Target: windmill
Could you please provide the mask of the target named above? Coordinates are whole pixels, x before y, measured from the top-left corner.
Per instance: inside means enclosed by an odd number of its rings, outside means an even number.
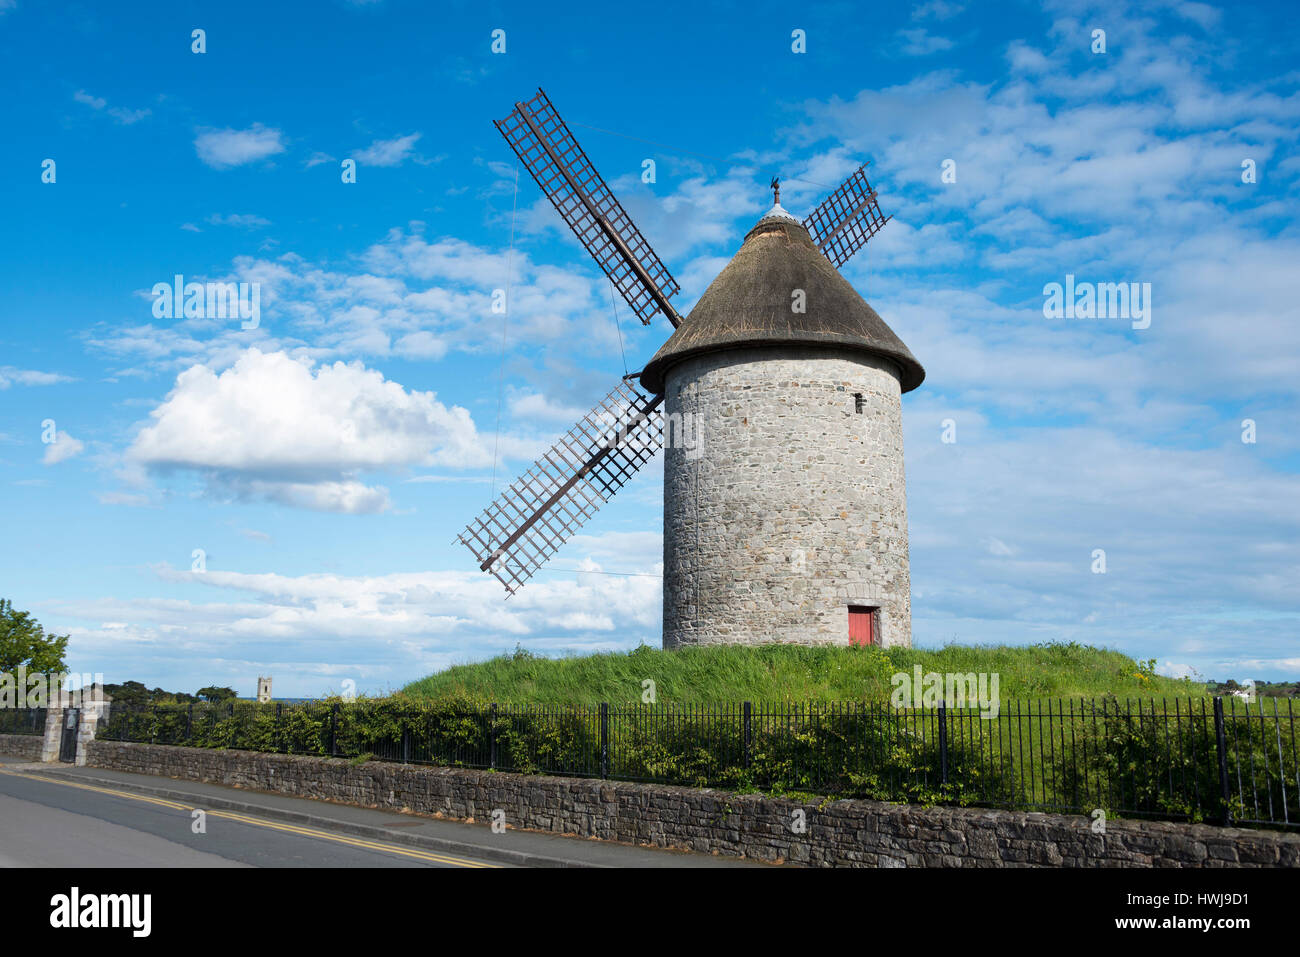
[[[899,394],[919,385],[925,373],[908,350],[837,270],[888,222],[861,166],[802,222],[780,207],[780,181],[772,179],[775,204],[747,235],[741,249],[684,319],[669,301],[680,287],[601,177],[541,89],[495,126],[643,325],[661,313],[676,330],[639,374],[628,375],[457,536],[511,596],[661,448],[665,448],[665,647],[697,642],[782,640],[839,643],[911,644]],[[870,448],[897,462],[868,463],[868,494],[837,486],[838,480],[753,483],[753,466],[775,456],[776,472],[807,453],[861,456]],[[705,459],[664,440],[664,401],[670,418],[695,414],[709,436],[710,454]],[[814,422],[826,410],[880,421],[847,420],[819,439],[788,433],[791,409]],[[852,509],[867,522],[865,535],[849,531],[838,543],[824,540]],[[730,416],[727,403],[738,389],[754,399],[754,415]],[[792,362],[797,379],[837,376],[829,387],[796,381],[774,363]],[[839,620],[848,607],[848,628]]]

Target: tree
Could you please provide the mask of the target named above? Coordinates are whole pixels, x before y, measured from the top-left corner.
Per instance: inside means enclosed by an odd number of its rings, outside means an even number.
[[[130,708],[141,708],[156,704],[183,704],[200,700],[195,696],[180,692],[172,692],[159,688],[150,689],[139,681],[127,681],[121,684],[105,684],[104,690],[112,699],[115,705]],[[207,689],[220,691],[229,689]]]
[[[105,684],[104,689],[105,693],[110,696],[115,706],[119,707],[138,708],[143,707],[150,703],[150,694],[147,688],[142,683],[135,681],[127,681],[122,684]]]
[[[238,697],[237,692],[227,687],[218,687],[211,686],[199,689],[196,693],[198,697],[214,703],[229,699],[234,699]]]
[[[14,672],[22,665],[31,673],[59,673],[66,670],[64,659],[69,636],[46,635],[44,629],[28,612],[14,612],[11,601],[0,598],[0,672]]]

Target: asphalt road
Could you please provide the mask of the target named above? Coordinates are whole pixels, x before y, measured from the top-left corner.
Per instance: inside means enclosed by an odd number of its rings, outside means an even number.
[[[298,825],[231,811],[206,810],[205,833],[195,833],[193,808],[178,802],[60,778],[0,769],[0,867],[499,867],[504,865],[468,856],[441,853],[308,826]]]
[[[516,829],[507,819],[504,831],[489,826],[487,819],[474,823],[300,798],[215,784],[57,763],[38,765],[17,757],[0,755],[0,867],[486,867],[707,868],[768,867],[755,861],[604,841],[562,834]],[[195,809],[203,809],[205,831],[194,832]]]

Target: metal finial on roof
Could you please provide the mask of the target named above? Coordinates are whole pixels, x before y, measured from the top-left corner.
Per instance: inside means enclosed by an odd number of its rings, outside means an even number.
[[[780,191],[779,178],[774,176],[771,180],[770,187],[774,192],[774,205],[780,206]]]
[[[785,209],[777,202],[758,222],[763,222],[771,220],[779,220],[798,224],[799,220]]]

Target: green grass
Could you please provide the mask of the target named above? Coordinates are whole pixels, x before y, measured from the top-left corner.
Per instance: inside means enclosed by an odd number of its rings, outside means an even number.
[[[1151,662],[1139,663],[1120,652],[1067,643],[1028,646],[949,646],[939,649],[890,649],[781,645],[690,648],[669,652],[642,646],[630,652],[547,659],[521,651],[480,663],[455,666],[409,684],[402,691],[413,698],[428,700],[455,698],[504,704],[575,705],[639,703],[645,678],[654,681],[659,705],[777,702],[886,701],[892,689],[891,675],[921,666],[923,672],[998,673],[1000,699],[1119,696],[1124,697],[1200,696],[1206,693],[1204,684],[1154,675]]]

